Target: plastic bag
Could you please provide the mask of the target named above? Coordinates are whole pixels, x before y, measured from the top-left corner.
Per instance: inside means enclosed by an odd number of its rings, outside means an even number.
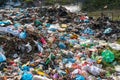
[[[61,27],[63,28],[67,28],[67,24],[62,24]]]
[[[84,76],[78,75],[77,75],[75,79],[76,80],[85,80]]]
[[[120,45],[116,43],[110,43],[109,45],[112,49],[116,50],[120,50]]]
[[[27,53],[31,52],[32,51],[32,47],[29,42],[25,45],[27,48]]]
[[[43,24],[38,20],[35,20],[34,23],[35,26],[37,27]]]
[[[65,40],[63,41],[67,40],[64,36],[60,36],[60,40]]]
[[[22,26],[21,25],[20,23],[16,23],[15,25],[14,23],[14,27],[17,29]]]
[[[86,34],[93,35],[94,33],[92,29],[88,28],[84,30],[85,35]]]
[[[35,75],[33,76],[33,80],[53,80],[46,77]]]
[[[50,60],[54,60],[55,59],[55,55],[54,54],[50,54],[47,59],[45,63],[47,65],[52,61]]]
[[[95,66],[87,66],[87,71],[93,75],[96,76],[100,75],[100,72],[103,71],[99,68]]]
[[[106,50],[102,52],[103,61],[107,62],[110,63],[108,62],[113,62],[115,58],[114,53],[113,54],[110,50]]]
[[[58,29],[54,28],[50,28],[49,31],[52,31],[54,32]]]
[[[50,27],[51,24],[48,23],[47,22],[46,27]]]
[[[104,29],[106,30],[102,33],[107,34],[111,33],[112,29],[110,28],[106,28],[108,29]]]
[[[74,63],[76,60],[72,58],[67,58],[63,59],[63,62],[64,64],[69,62]]]
[[[87,20],[84,20],[85,23],[89,23],[90,21],[86,19]]]
[[[47,44],[46,40],[45,40],[42,36],[40,40],[43,45]]]
[[[63,42],[59,42],[59,48],[61,49],[65,49],[66,47],[66,46]]]
[[[34,42],[37,46],[39,52],[43,53],[43,49],[39,42],[38,42],[34,40]]]
[[[0,62],[2,62],[6,61],[6,59],[5,55],[0,52]]]
[[[24,39],[26,39],[27,35],[26,32],[22,32],[19,34],[19,38]]]
[[[37,29],[42,30],[43,27],[41,25],[37,27],[39,28]]]
[[[22,76],[21,80],[33,80],[33,75],[31,73],[25,72]]]
[[[30,67],[28,66],[24,66],[22,69],[22,71],[30,71]]]

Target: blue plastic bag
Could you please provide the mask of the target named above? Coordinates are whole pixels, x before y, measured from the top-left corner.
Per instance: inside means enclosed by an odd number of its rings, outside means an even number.
[[[42,30],[43,27],[41,25],[37,27],[39,28],[37,29]]]
[[[63,41],[67,40],[64,36],[60,36],[60,40],[65,40]]]
[[[0,25],[2,26],[5,25],[9,25],[12,24],[8,21],[0,21]]]
[[[77,75],[75,79],[76,80],[85,80],[85,78],[83,76],[79,75]]]
[[[85,23],[89,23],[91,21],[88,20],[84,20]]]
[[[49,30],[54,32],[58,29],[53,28],[50,28]]]
[[[63,42],[59,42],[59,48],[61,49],[65,49],[66,47],[66,46]]]
[[[24,66],[22,69],[22,71],[30,71],[30,67],[28,66]]]
[[[15,25],[14,23],[14,26],[17,30],[19,26],[20,28],[21,24],[20,23],[16,23]]]
[[[77,40],[69,40],[70,44],[74,45],[76,45],[74,44],[79,42]]]
[[[93,35],[94,33],[94,31],[92,29],[88,28],[84,30],[85,35],[86,34]]]
[[[106,30],[105,28],[104,34],[108,34],[111,33],[112,29],[111,28],[107,28]]]
[[[1,52],[0,54],[0,62],[2,62],[6,61],[6,59],[5,54],[4,56]]]
[[[68,62],[75,63],[76,60],[72,58],[68,58]]]
[[[63,61],[64,64],[71,62],[71,63],[75,63],[76,60],[72,58],[64,58]]]
[[[86,37],[82,36],[80,36],[80,40],[86,41]]]
[[[25,72],[24,73],[22,76],[21,80],[33,80],[33,75],[31,73]]]
[[[48,28],[49,28],[51,24],[47,23],[46,26]]]
[[[24,39],[26,39],[27,35],[27,33],[26,32],[22,32],[19,34],[19,38]]]

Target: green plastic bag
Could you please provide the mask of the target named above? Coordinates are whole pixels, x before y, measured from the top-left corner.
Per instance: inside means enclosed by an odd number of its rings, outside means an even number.
[[[86,44],[81,44],[81,46],[86,47],[88,45]]]
[[[43,24],[38,20],[35,20],[34,23],[35,26],[37,27]]]
[[[108,62],[108,63],[113,62],[115,58],[114,53],[113,53],[109,50],[104,50],[102,53],[103,61]]]
[[[49,58],[48,57],[45,63],[47,65],[52,61],[50,60],[54,60],[55,59],[55,55],[51,54]]]

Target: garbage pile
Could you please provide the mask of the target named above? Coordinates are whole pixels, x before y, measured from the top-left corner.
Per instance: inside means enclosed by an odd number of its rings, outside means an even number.
[[[117,65],[115,54],[107,47],[109,47],[118,51],[120,51],[120,44],[115,43],[116,40],[120,38],[119,33],[120,35],[120,29],[118,25],[114,23],[110,22],[110,20],[103,17],[97,21],[92,18],[93,17],[88,17],[87,14],[78,14],[72,13],[66,10],[64,7],[60,6],[59,8],[33,8],[23,9],[5,10],[1,10],[0,23],[0,75],[2,79],[3,80],[103,80],[101,79],[110,80],[116,80],[116,79],[115,75],[113,78],[112,73],[110,73],[111,67],[107,69],[105,68],[103,63],[109,63],[107,64]]]

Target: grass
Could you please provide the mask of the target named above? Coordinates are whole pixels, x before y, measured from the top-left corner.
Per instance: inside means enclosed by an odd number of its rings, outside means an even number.
[[[96,20],[99,16],[100,18],[100,16],[102,12],[107,16],[111,17],[111,19],[116,20],[120,20],[120,10],[104,10],[102,11],[103,10],[100,11],[88,12],[88,15],[91,16],[93,16]]]
[[[119,40],[118,38],[117,43],[120,44],[120,39]]]

